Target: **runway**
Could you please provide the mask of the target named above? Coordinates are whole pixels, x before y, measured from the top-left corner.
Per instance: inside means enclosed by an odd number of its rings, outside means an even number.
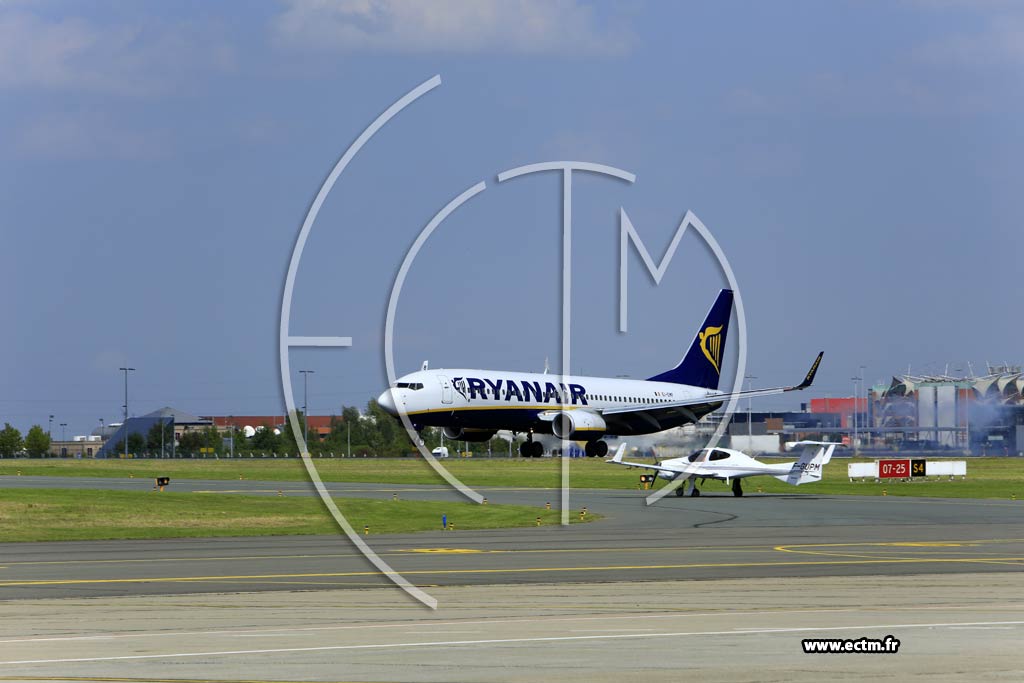
[[[918,575],[881,580],[877,577],[645,582],[441,587],[435,590],[441,606],[436,612],[421,608],[393,589],[315,591],[18,601],[4,603],[0,629],[0,680],[149,682],[154,681],[436,681],[440,682],[585,681],[819,681],[824,680],[1019,681],[1024,673],[1020,644],[1024,625],[1024,595],[1016,572],[984,575]],[[900,642],[897,654],[804,654],[803,638],[882,639],[890,636]]]
[[[738,578],[981,573],[1024,570],[1024,503],[1018,501],[789,495],[705,496],[697,498],[666,498],[654,506],[645,506],[643,491],[573,490],[573,515],[584,507],[605,517],[596,523],[560,527],[370,536],[365,539],[389,564],[417,585],[432,586],[687,580]],[[0,600],[16,599],[352,588],[380,587],[386,583],[342,535],[122,541],[0,544]],[[173,482],[177,490],[225,494],[312,495],[311,487],[298,483],[227,481]],[[458,500],[456,493],[442,487],[365,484],[330,484],[333,495],[389,498]],[[6,477],[2,486],[73,486],[85,488],[152,488],[149,481],[69,478]],[[481,488],[491,502],[542,506],[558,499],[558,490]]]
[[[601,521],[562,527],[370,536],[366,540],[387,562],[439,600],[439,610],[430,611],[384,582],[343,536],[318,536],[0,544],[0,681],[328,681],[661,681],[677,681],[681,676],[710,681],[808,681],[883,678],[926,681],[1022,680],[1024,661],[1019,649],[1024,623],[1024,504],[1018,501],[782,495],[670,497],[648,508],[640,491],[572,490],[572,510],[603,514]],[[312,487],[301,483],[230,481],[174,481],[171,489],[203,495],[313,495]],[[898,655],[812,655],[802,652],[803,638],[887,638],[900,640]],[[442,487],[330,483],[333,495],[458,501],[458,495]],[[0,486],[152,490],[150,480],[6,477]],[[558,490],[482,488],[491,503],[558,504]]]

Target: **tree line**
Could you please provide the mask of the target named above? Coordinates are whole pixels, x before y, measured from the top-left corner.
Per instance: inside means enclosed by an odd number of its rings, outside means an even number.
[[[40,425],[33,425],[23,439],[20,430],[14,428],[10,423],[5,423],[3,430],[0,430],[0,457],[12,457],[24,452],[31,457],[40,457],[46,455],[49,451],[52,439]]]
[[[380,408],[376,401],[371,399],[362,414],[355,406],[342,407],[341,415],[331,417],[329,433],[321,439],[313,430],[309,432],[308,451],[315,456],[325,455],[382,456],[394,457],[416,454],[417,448],[400,422]],[[226,454],[233,450],[236,455],[297,454],[297,442],[292,431],[292,420],[287,420],[277,435],[274,425],[260,425],[253,436],[247,438],[240,429],[232,428],[226,431],[212,427],[187,432],[181,435],[176,447],[178,453],[198,453],[203,448],[212,449],[215,454]],[[488,442],[468,444],[468,448],[478,453],[490,450],[499,454],[508,452],[509,441],[495,437]],[[442,444],[442,433],[440,429],[427,427],[418,434],[429,451]],[[295,411],[296,422],[301,430],[305,419],[302,411]],[[449,440],[444,440],[452,451],[459,449]],[[155,440],[159,439],[159,426],[155,426]],[[152,433],[147,440],[147,445],[155,442]]]
[[[225,429],[212,426],[184,431],[175,443],[173,426],[169,421],[156,423],[145,433],[134,432],[107,445],[110,458],[125,452],[138,456],[187,456],[208,453],[220,455],[298,455],[297,442],[292,432],[291,420],[287,420],[278,433],[274,424],[258,425],[254,436],[246,437],[242,430],[234,427]],[[362,414],[357,407],[343,407],[341,414],[331,418],[329,433],[321,440],[315,432],[310,432],[308,447],[311,455],[402,456],[417,453],[417,448],[400,422],[380,408],[375,400],[370,400]],[[18,430],[7,424],[0,434],[0,456],[7,457],[25,453],[35,458],[47,455],[51,440],[40,426],[34,426],[23,440]],[[489,442],[466,444],[467,448],[477,453],[491,451],[499,455],[508,452],[509,444],[507,440],[495,437]],[[436,428],[425,428],[418,434],[429,451],[442,444],[442,431]],[[443,440],[453,453],[463,445]],[[295,415],[301,430],[305,416],[298,410]]]

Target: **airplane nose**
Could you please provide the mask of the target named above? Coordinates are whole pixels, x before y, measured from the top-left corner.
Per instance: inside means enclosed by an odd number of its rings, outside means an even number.
[[[391,389],[387,389],[377,399],[377,403],[384,411],[393,416],[397,416],[398,412]]]

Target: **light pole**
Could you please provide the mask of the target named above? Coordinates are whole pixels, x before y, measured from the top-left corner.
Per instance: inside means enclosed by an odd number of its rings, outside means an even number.
[[[303,442],[307,453],[309,452],[308,439],[308,375],[316,373],[311,370],[301,370],[298,372],[304,376],[304,393],[303,416],[304,420],[303,433]]]
[[[67,423],[60,423],[59,426],[61,427],[62,431],[62,436],[61,440],[62,444],[66,441],[65,429],[67,425]]]
[[[118,369],[124,373],[124,394],[125,398],[124,409],[124,421],[122,427],[124,431],[124,456],[127,460],[128,454],[128,433],[127,429],[128,413],[128,373],[135,371],[135,368],[127,367],[122,367]]]
[[[52,428],[52,423],[54,419],[54,415],[50,414],[48,417],[48,422],[47,437],[52,438],[51,432]]]
[[[862,379],[856,376],[850,378],[854,383],[854,401],[851,414],[853,433],[853,441],[852,445],[855,456],[857,452],[858,432],[858,424],[857,416],[859,396],[859,387],[858,383]]]
[[[864,429],[866,441],[869,446],[871,445],[871,436],[870,403],[869,388],[866,382],[866,366],[860,364],[859,369],[859,375],[861,383],[861,388],[865,393],[865,418]]]

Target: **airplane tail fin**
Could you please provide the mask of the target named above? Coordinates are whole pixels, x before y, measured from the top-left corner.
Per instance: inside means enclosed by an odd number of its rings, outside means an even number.
[[[619,446],[616,451],[615,455],[610,459],[606,460],[606,462],[617,463],[621,463],[627,444],[623,442]]]
[[[710,389],[718,389],[722,360],[731,313],[733,300],[733,290],[724,289],[720,292],[686,354],[676,367],[649,378],[649,381],[669,382],[697,386]]]
[[[812,441],[788,442],[787,447],[791,449],[797,446],[804,446],[800,459],[794,463],[787,474],[776,475],[777,479],[793,485],[817,482],[821,480],[824,466],[830,461],[833,452],[837,443]]]

